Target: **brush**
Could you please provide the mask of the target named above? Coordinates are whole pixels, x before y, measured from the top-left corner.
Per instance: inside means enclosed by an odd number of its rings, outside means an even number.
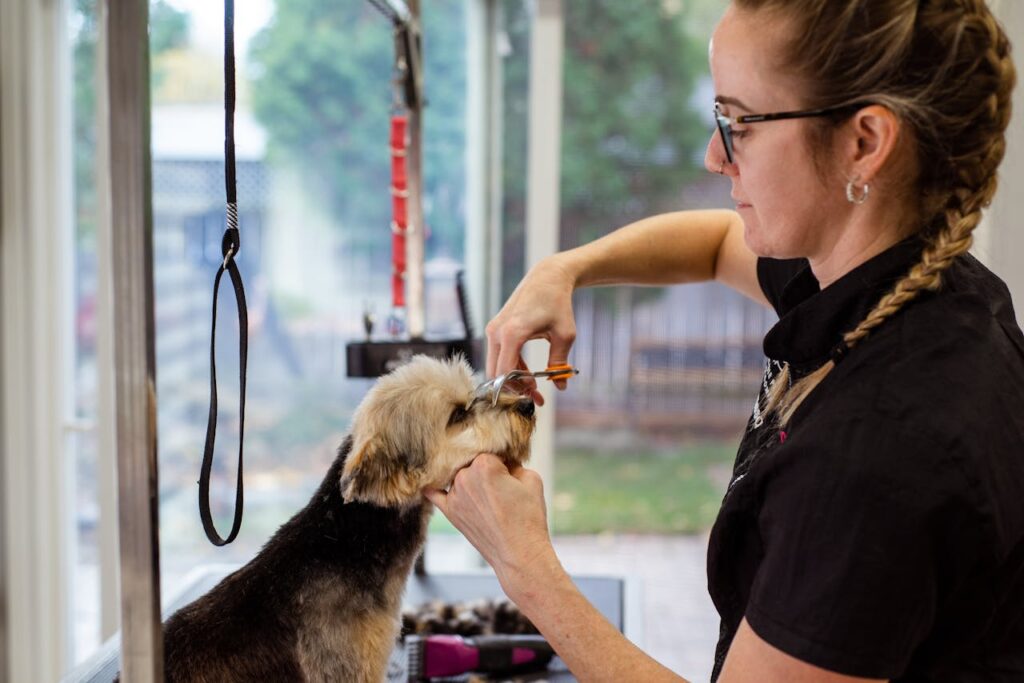
[[[471,672],[487,673],[503,675],[522,673],[544,669],[554,656],[554,651],[544,638],[538,635],[498,635],[463,637],[451,635],[407,636],[406,640],[408,681],[421,681],[433,678],[454,676]]]

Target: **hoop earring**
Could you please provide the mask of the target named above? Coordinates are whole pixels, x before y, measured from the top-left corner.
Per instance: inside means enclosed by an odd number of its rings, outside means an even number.
[[[870,186],[867,182],[863,186],[862,192],[859,197],[855,193],[854,184],[854,180],[852,179],[848,181],[846,188],[846,198],[850,203],[858,205],[864,204],[869,195],[870,190]]]

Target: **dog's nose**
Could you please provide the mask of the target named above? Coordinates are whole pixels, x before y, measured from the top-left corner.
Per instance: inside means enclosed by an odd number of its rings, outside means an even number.
[[[528,418],[533,416],[535,411],[535,406],[532,400],[527,399],[518,401],[516,407],[516,411]]]

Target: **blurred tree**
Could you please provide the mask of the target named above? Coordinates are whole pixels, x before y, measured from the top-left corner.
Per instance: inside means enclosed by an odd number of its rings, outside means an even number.
[[[150,5],[150,49],[152,54],[159,54],[168,50],[184,45],[188,38],[189,30],[189,17],[186,12],[176,9],[163,0],[154,0]]]
[[[96,213],[95,169],[96,129],[96,106],[95,87],[96,75],[97,23],[96,0],[75,0],[73,17],[76,25],[73,34],[73,81],[72,103],[75,188],[76,235],[79,240],[91,240],[95,233]]]
[[[529,9],[523,0],[503,0],[498,6],[500,14],[499,23],[501,35],[497,43],[502,46],[502,139],[501,160],[504,177],[502,181],[500,301],[504,301],[509,297],[525,273],[525,229],[528,116],[529,100],[528,87],[530,22]]]
[[[707,44],[715,21],[727,4],[726,0],[644,0],[626,3],[619,0],[574,0],[566,2],[561,187],[561,248],[570,248],[594,239],[622,225],[674,205],[681,207],[681,189],[703,173],[702,152],[710,133],[709,102],[694,101],[702,80],[708,79]],[[505,269],[510,271],[501,283],[506,298],[521,278],[521,251],[525,217],[526,133],[528,75],[529,19],[522,0],[505,0],[501,4],[509,53],[504,62],[504,224]],[[600,303],[611,307],[615,295],[606,289],[597,294]],[[632,292],[633,299],[657,296],[660,290],[646,289]]]
[[[75,199],[78,240],[90,240],[94,238],[96,215],[95,167],[96,159],[96,59],[98,28],[97,0],[74,0],[72,43],[73,79],[72,107],[74,147]],[[187,13],[176,9],[163,0],[156,0],[150,4],[150,35],[151,65],[164,52],[183,46],[188,41],[189,25]],[[155,87],[163,76],[159,68],[154,68],[150,82]]]
[[[358,249],[391,242],[386,229],[391,221],[389,135],[394,49],[392,24],[369,3],[352,0],[330,3],[313,0],[277,0],[272,21],[254,38],[250,51],[253,79],[253,111],[269,133],[269,152],[297,165],[314,197],[323,197],[346,232],[350,247]],[[424,114],[424,208],[431,239],[428,248],[461,258],[464,220],[465,75],[464,0],[431,0],[425,3],[423,18],[424,80],[428,104]]]
[[[678,197],[681,189],[701,172],[701,151],[709,133],[707,120],[693,104],[695,87],[706,76],[709,21],[724,8],[725,0],[574,0],[566,3],[562,167],[563,247],[590,240],[625,222],[657,210]],[[269,133],[271,153],[291,159],[304,173],[312,194],[327,199],[354,246],[379,243],[390,218],[387,120],[391,101],[393,43],[390,23],[367,2],[322,3],[317,0],[277,0],[273,21],[255,38],[250,53],[254,111]],[[425,208],[434,246],[458,258],[462,253],[465,122],[464,0],[423,1],[425,85],[429,105],[425,113]],[[525,125],[505,129],[506,219],[519,222],[525,197]],[[506,102],[505,116],[524,116],[528,59],[506,59],[505,93],[519,93]],[[523,0],[505,0],[501,6],[514,25],[507,27],[510,47],[517,55],[528,49],[528,26],[524,24]]]
[[[564,103],[562,153],[562,247],[569,247],[591,240],[626,222],[655,212],[703,170],[699,158],[709,132],[706,120],[694,106],[694,93],[699,80],[707,75],[707,34],[694,35],[691,19],[702,3],[653,1],[624,3],[616,0],[590,0],[566,3]]]

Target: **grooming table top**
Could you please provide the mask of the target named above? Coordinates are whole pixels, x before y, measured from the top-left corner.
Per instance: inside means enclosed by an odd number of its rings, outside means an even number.
[[[431,601],[463,602],[481,599],[496,599],[504,596],[496,577],[491,573],[469,574],[436,573],[420,577],[415,575],[410,577],[403,602],[409,608]],[[573,577],[574,582],[586,598],[614,625],[621,631],[625,631],[626,593],[622,579],[604,577]],[[119,634],[114,634],[95,655],[64,678],[62,683],[112,683],[118,670]],[[235,568],[218,565],[196,572],[188,586],[164,612],[165,619],[182,607],[208,591]],[[511,679],[503,676],[502,681],[548,681],[552,683],[566,683],[576,680],[565,668],[560,659],[555,658],[545,672]],[[406,681],[404,648],[398,644],[389,664],[388,681]],[[446,681],[463,681],[469,678],[465,677],[442,679]]]

